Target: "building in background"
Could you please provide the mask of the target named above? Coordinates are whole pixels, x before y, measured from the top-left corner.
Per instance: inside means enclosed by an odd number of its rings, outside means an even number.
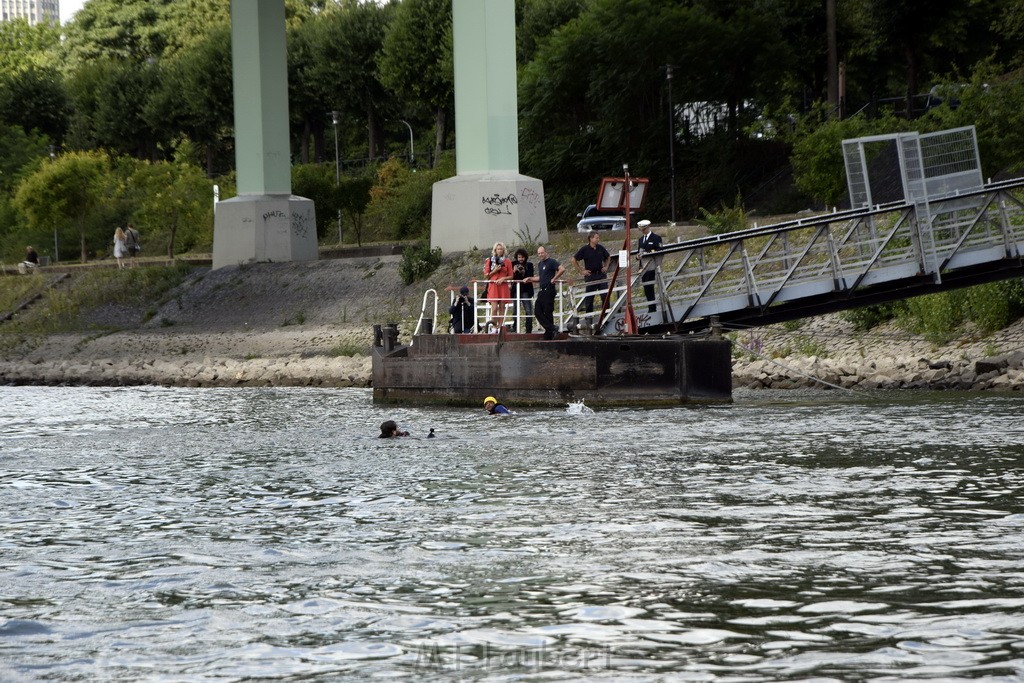
[[[5,21],[20,18],[27,19],[30,25],[35,25],[42,22],[47,22],[55,26],[59,24],[59,0],[0,0],[0,20]]]

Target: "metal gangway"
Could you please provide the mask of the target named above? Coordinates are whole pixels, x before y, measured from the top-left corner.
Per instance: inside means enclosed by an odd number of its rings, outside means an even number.
[[[763,325],[1024,275],[1024,178],[983,183],[973,126],[930,134],[904,133],[843,141],[852,209],[667,245],[651,257],[630,253],[640,264],[631,274],[629,291],[640,333],[684,332],[708,328],[711,316],[732,327]],[[605,311],[598,302],[592,315],[580,313],[579,304],[585,295],[582,283],[571,288],[569,298],[577,310],[569,312],[570,326],[577,321],[601,335],[619,334],[625,327],[626,284],[624,276],[604,290]],[[872,189],[880,187],[871,163],[886,155],[875,149],[880,145],[898,159],[902,197],[874,205]],[[654,288],[651,302],[645,294],[644,285]],[[653,272],[654,280],[643,281],[643,272]]]

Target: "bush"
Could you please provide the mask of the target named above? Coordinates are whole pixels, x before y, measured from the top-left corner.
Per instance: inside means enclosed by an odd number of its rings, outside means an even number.
[[[741,197],[738,193],[731,208],[723,201],[718,212],[711,212],[701,206],[700,211],[703,218],[696,221],[706,227],[709,235],[717,235],[744,230],[747,226],[747,214],[743,206]]]
[[[935,344],[946,344],[955,336],[955,332],[966,320],[964,305],[965,294],[962,290],[920,296],[908,299],[905,306],[896,317],[901,326],[910,331],[922,335],[929,341]]]
[[[376,183],[370,191],[370,202],[367,208],[368,232],[374,239],[389,240],[426,237],[429,233],[433,184],[455,174],[454,158],[447,154],[436,168],[417,172],[412,170],[401,160],[393,158],[381,164],[378,170]]]
[[[851,323],[856,331],[862,332],[870,330],[878,325],[893,319],[896,314],[896,306],[892,304],[876,304],[845,311],[840,314],[841,319]]]
[[[837,206],[847,195],[847,185],[842,145],[842,140],[883,133],[891,133],[907,129],[908,123],[888,115],[870,120],[860,114],[843,120],[831,118],[822,109],[817,108],[801,119],[794,134],[793,154],[791,158],[796,186],[803,192],[828,206]]]
[[[976,324],[980,332],[988,334],[1005,327],[1024,314],[1024,281],[1017,279],[978,285],[964,291],[967,318]]]
[[[439,247],[431,250],[428,244],[420,243],[414,246],[405,249],[402,260],[399,266],[399,274],[404,284],[409,285],[416,281],[424,279],[436,270],[440,265],[442,258],[442,251]]]

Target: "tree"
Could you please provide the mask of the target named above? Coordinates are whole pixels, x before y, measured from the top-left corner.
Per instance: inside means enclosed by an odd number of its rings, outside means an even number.
[[[191,249],[205,224],[212,224],[212,184],[198,167],[188,163],[160,161],[140,164],[130,178],[129,183],[131,199],[133,206],[132,219],[149,244],[162,245],[168,258],[174,258],[176,251]]]
[[[992,53],[993,29],[999,18],[1003,0],[978,0],[966,3],[961,0],[855,0],[853,5],[859,5],[869,38],[862,49],[882,57],[873,74],[874,81],[885,83],[887,74],[892,73],[894,82],[902,81],[906,116],[915,114],[913,98],[920,94],[922,78],[943,72],[953,65],[967,67]],[[890,65],[902,65],[902,73],[885,69]]]
[[[517,7],[521,12],[517,20],[516,37],[518,63],[525,64],[533,59],[541,42],[548,38],[554,31],[580,15],[585,7],[585,0],[522,0]]]
[[[161,57],[165,46],[165,37],[161,30],[162,19],[172,0],[89,0],[75,15],[73,20],[65,26],[66,38],[64,46],[69,64],[74,68],[97,58],[127,59],[138,62]]]
[[[292,168],[292,190],[294,194],[313,200],[316,209],[317,229],[317,237],[321,241],[328,235],[337,233],[337,211],[339,206],[337,198],[335,175],[333,164],[294,164]]]
[[[394,19],[388,27],[378,64],[381,80],[407,106],[417,103],[433,110],[435,134],[434,165],[438,163],[445,145],[449,128],[449,114],[454,108],[454,86],[452,48],[452,9],[450,0],[405,0],[396,7]]]
[[[339,188],[339,201],[344,216],[348,217],[354,229],[357,244],[361,246],[363,237],[364,217],[370,202],[373,178],[365,176],[350,178],[344,178]]]
[[[68,124],[69,104],[64,82],[57,69],[31,66],[16,72],[0,76],[0,122],[19,126],[26,132],[38,131],[58,143],[63,140]]]
[[[96,152],[70,152],[41,165],[39,169],[20,184],[15,196],[15,206],[27,216],[32,227],[37,228],[63,224],[75,225],[80,237],[80,258],[83,263],[88,260],[87,240],[90,220],[100,203],[109,182],[110,161],[106,155]]]
[[[176,137],[175,132],[181,132],[205,150],[207,175],[214,176],[217,156],[225,139],[231,136],[233,127],[232,64],[230,30],[228,26],[220,26],[211,30],[205,39],[186,52],[160,63],[160,85],[145,104],[143,115],[149,126],[155,130],[164,129],[164,136],[168,139]]]
[[[0,126],[0,193],[5,194],[12,191],[20,181],[24,170],[31,164],[47,158],[49,141],[46,137],[35,134],[27,133],[19,126]]]
[[[367,143],[368,157],[373,158],[384,156],[383,123],[395,107],[390,93],[382,84],[378,74],[377,64],[388,29],[397,11],[395,3],[384,5],[344,0],[336,10],[327,12],[315,23],[318,54],[312,66],[309,80],[320,82],[323,96],[333,110],[341,110],[355,118],[364,119],[368,134]]]
[[[145,115],[146,102],[152,98],[160,83],[160,72],[153,63],[118,60],[104,58],[91,61],[78,72],[73,82],[74,113],[73,117],[74,141],[83,146],[100,147],[121,154],[129,154],[141,159],[152,159],[156,157],[158,144],[166,139],[160,128],[155,128]]]
[[[33,26],[29,26],[27,19],[19,18],[0,22],[0,74],[12,74],[32,67],[41,68],[55,67],[58,63],[58,49],[60,45],[60,30],[46,22],[41,22]]]

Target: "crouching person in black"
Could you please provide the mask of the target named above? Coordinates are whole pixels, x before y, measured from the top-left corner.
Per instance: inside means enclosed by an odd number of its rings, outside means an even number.
[[[459,295],[449,309],[451,317],[451,327],[453,332],[457,334],[468,333],[473,331],[474,323],[474,302],[473,298],[469,296],[469,288],[464,286],[459,291]]]

